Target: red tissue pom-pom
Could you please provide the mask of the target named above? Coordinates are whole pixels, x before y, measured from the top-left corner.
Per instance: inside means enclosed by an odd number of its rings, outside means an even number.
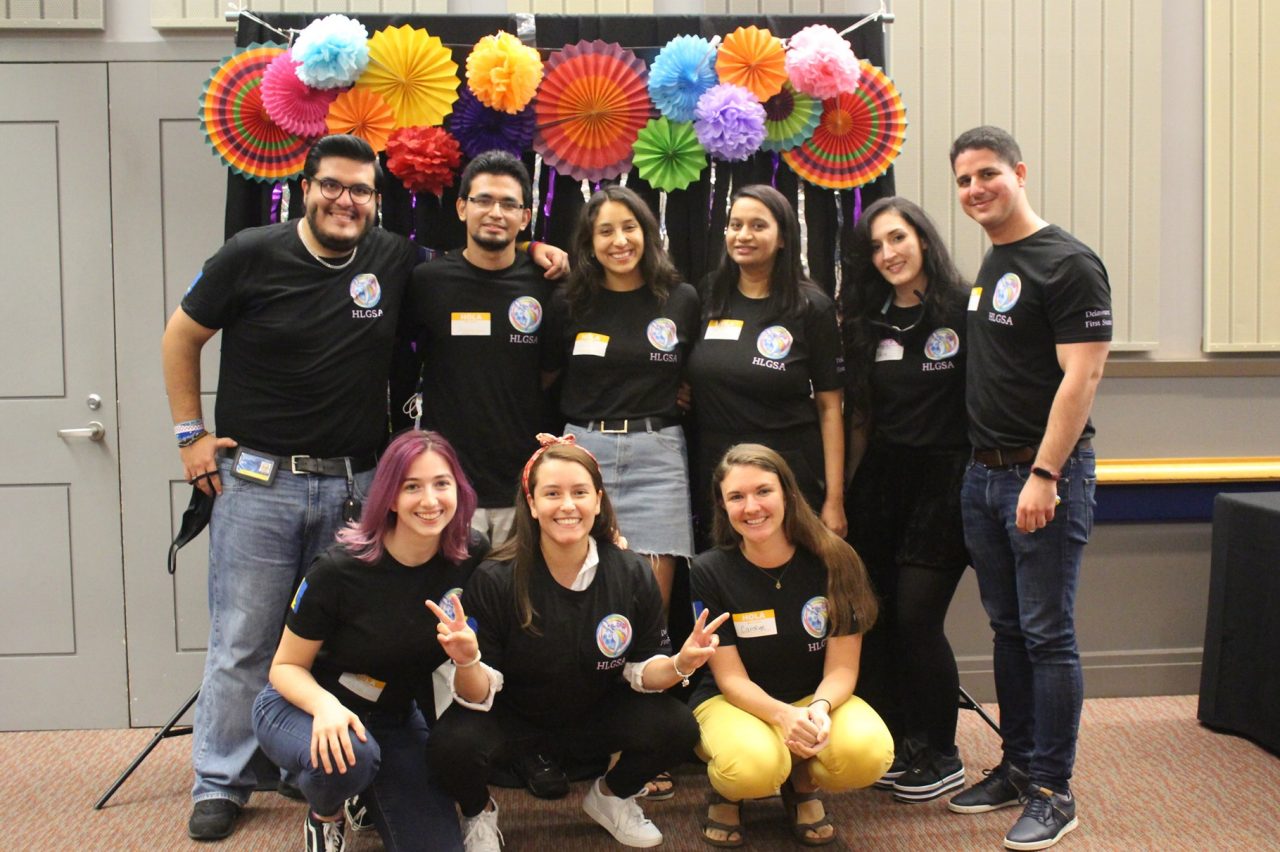
[[[458,141],[447,131],[440,127],[413,126],[398,129],[392,133],[387,143],[387,164],[390,171],[400,179],[410,192],[429,191],[439,196],[453,182],[455,173],[461,162],[461,151]]]

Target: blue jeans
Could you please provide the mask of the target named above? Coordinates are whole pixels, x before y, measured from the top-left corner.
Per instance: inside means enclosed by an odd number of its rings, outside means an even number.
[[[429,731],[422,714],[416,707],[407,714],[370,711],[362,716],[368,739],[363,743],[351,732],[355,762],[343,773],[325,774],[323,767],[312,767],[310,753],[313,717],[284,699],[270,684],[255,699],[252,715],[254,730],[264,752],[285,771],[294,774],[313,811],[324,817],[338,813],[346,799],[362,793],[386,848],[389,852],[462,850],[460,829],[453,801],[430,781],[426,753]]]
[[[248,765],[258,745],[252,731],[251,708],[255,697],[267,682],[267,673],[282,632],[285,614],[294,590],[315,557],[334,542],[335,531],[342,525],[342,506],[348,496],[346,478],[299,474],[280,469],[270,487],[232,477],[230,459],[218,460],[223,493],[215,500],[211,522],[208,574],[209,637],[205,668],[195,715],[192,747],[195,776],[193,801],[223,797],[245,805],[258,780]],[[361,500],[373,477],[373,470],[355,475],[355,497]]]
[[[974,461],[967,470],[961,491],[965,538],[978,579],[981,597],[994,633],[994,669],[1005,760],[1028,771],[1032,782],[1059,792],[1068,791],[1074,763],[1083,693],[1083,680],[1075,632],[1074,605],[1083,551],[1092,528],[1096,483],[1094,451],[1077,449],[1065,463],[1058,486],[1061,503],[1049,525],[1033,533],[1021,533],[1016,527],[1016,508],[1021,491],[1031,473],[1027,463],[994,470]]]

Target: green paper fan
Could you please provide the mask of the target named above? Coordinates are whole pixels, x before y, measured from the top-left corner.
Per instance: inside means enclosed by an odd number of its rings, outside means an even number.
[[[665,116],[649,121],[640,131],[633,147],[633,164],[640,176],[656,189],[670,191],[685,189],[695,180],[707,165],[706,150],[696,137],[692,122],[673,122]]]
[[[795,89],[788,80],[780,92],[769,99],[764,105],[766,116],[766,136],[761,145],[762,150],[777,152],[787,151],[803,143],[810,138],[821,121],[824,106],[819,99]]]

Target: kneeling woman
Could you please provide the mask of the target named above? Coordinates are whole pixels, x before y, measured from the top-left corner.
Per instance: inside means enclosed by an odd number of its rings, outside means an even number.
[[[520,754],[561,752],[582,757],[622,753],[613,768],[590,785],[583,809],[625,846],[646,847],[662,843],[662,834],[644,815],[635,799],[649,779],[679,763],[696,745],[699,731],[687,706],[661,692],[686,678],[715,653],[717,623],[701,618],[677,655],[661,652],[662,602],[654,576],[644,558],[615,546],[616,521],[594,456],[568,439],[539,436],[544,443],[524,468],[513,536],[477,569],[467,590],[467,610],[477,624],[474,640],[462,612],[440,619],[441,643],[447,647],[479,641],[475,657],[458,664],[454,685],[457,702],[443,714],[428,749],[433,776],[458,802],[464,817],[464,839],[468,850],[498,849],[497,810],[486,789],[492,767]]]
[[[852,693],[858,674],[861,636],[876,620],[877,606],[864,567],[852,548],[824,526],[801,494],[793,473],[778,453],[759,444],[740,444],[728,450],[713,473],[715,500],[712,531],[717,547],[694,558],[691,579],[694,602],[715,617],[731,613],[733,621],[720,628],[720,648],[710,662],[712,678],[704,678],[692,697],[713,789],[703,837],[717,847],[742,845],[741,801],[781,792],[797,840],[809,846],[831,842],[836,834],[819,798],[819,790],[843,791],[872,785],[893,762],[892,736],[876,712]]]
[[[430,782],[426,758],[428,727],[418,706],[431,707],[431,672],[447,659],[435,637],[438,620],[423,602],[441,602],[449,609],[487,548],[487,541],[469,528],[477,500],[451,446],[437,433],[410,430],[394,439],[382,456],[360,520],[339,532],[339,543],[318,558],[296,592],[270,672],[270,684],[259,694],[253,709],[254,729],[263,751],[281,767],[295,774],[310,806],[306,828],[306,849],[341,848],[343,801],[360,793],[369,807],[387,850],[462,849],[454,803]]]

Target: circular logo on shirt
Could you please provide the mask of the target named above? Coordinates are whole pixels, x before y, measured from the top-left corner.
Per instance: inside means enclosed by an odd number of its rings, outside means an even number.
[[[783,360],[789,353],[793,343],[793,336],[784,326],[776,325],[767,328],[760,333],[757,339],[757,348],[761,355],[772,360]]]
[[[932,332],[926,341],[924,351],[927,358],[935,361],[949,358],[955,355],[959,348],[959,336],[953,329],[946,327],[941,327]]]
[[[454,588],[445,592],[438,604],[447,617],[452,620],[455,616],[455,611],[453,606],[452,599],[455,594],[460,599],[463,593],[462,588]]]
[[[1011,309],[1017,302],[1020,296],[1021,284],[1019,276],[1013,273],[1006,273],[997,280],[992,299],[992,306],[997,311],[1003,313]]]
[[[673,320],[666,318],[656,318],[648,324],[646,335],[652,346],[662,352],[669,352],[675,349],[678,341],[677,328]]]
[[[624,615],[618,614],[610,614],[601,619],[596,629],[596,639],[598,648],[603,655],[611,659],[616,658],[624,653],[629,647],[632,637],[632,625]]]
[[[535,332],[540,326],[543,316],[543,308],[537,299],[531,296],[525,296],[515,299],[511,304],[508,311],[508,317],[511,324],[517,331],[527,334]]]
[[[351,281],[349,292],[354,303],[361,308],[373,308],[379,303],[381,296],[381,288],[376,276],[371,273],[366,273],[355,276]]]
[[[801,617],[802,624],[806,632],[815,639],[823,638],[827,634],[828,612],[828,599],[823,596],[816,596],[807,601],[802,608]]]

